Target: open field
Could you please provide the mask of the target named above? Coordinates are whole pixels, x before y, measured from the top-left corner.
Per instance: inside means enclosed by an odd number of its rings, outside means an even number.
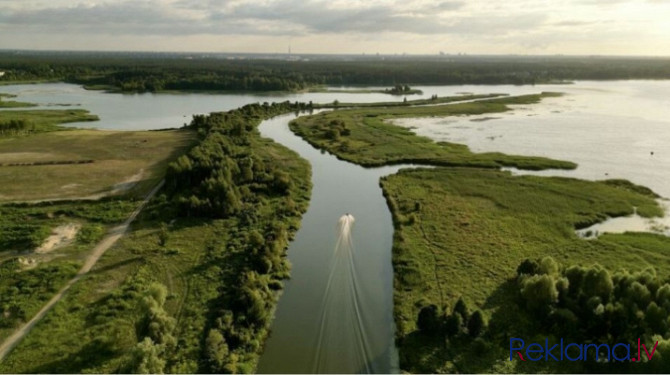
[[[506,112],[511,104],[530,104],[538,102],[542,97],[558,95],[553,93],[509,97],[457,104],[429,106],[401,107],[375,107],[325,112],[317,115],[301,117],[291,122],[290,127],[297,134],[316,147],[327,150],[342,159],[366,166],[375,166],[405,163],[417,163],[448,166],[466,166],[496,168],[503,166],[511,166],[523,169],[545,169],[549,168],[572,169],[576,167],[574,163],[538,157],[528,157],[508,155],[497,153],[472,153],[467,146],[443,142],[437,143],[428,138],[418,136],[407,129],[392,125],[388,122],[394,118],[433,116],[451,116]]]
[[[169,162],[187,150],[194,143],[194,132],[182,130],[153,132],[124,132],[89,130],[69,130],[0,139],[0,179],[13,183],[0,185],[0,201],[23,201],[90,197],[131,192],[137,196],[144,194],[161,179]],[[13,163],[27,166],[11,166]]]
[[[573,230],[608,217],[632,214],[636,206],[641,216],[654,216],[663,214],[654,196],[632,185],[619,182],[592,182],[562,178],[516,177],[506,172],[489,170],[436,168],[401,172],[383,179],[382,186],[394,216],[396,228],[393,253],[395,277],[395,308],[401,368],[411,372],[492,372],[583,371],[578,367],[546,368],[540,371],[539,362],[533,367],[514,367],[517,362],[508,362],[507,336],[532,338],[540,332],[526,312],[516,304],[517,292],[510,281],[515,277],[517,267],[526,258],[536,259],[548,255],[567,266],[600,264],[610,271],[620,270],[637,271],[653,265],[662,280],[670,275],[670,238],[648,234],[603,235],[597,240],[584,240],[577,237]],[[436,340],[417,331],[416,321],[420,308],[433,304],[447,312],[451,311],[460,296],[471,310],[480,308],[491,325],[490,331],[484,340],[491,343],[483,352],[481,343],[468,337],[450,340],[442,337]]]

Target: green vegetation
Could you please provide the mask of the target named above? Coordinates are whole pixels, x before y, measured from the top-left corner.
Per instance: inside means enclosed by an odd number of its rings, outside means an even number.
[[[420,90],[411,88],[407,85],[396,85],[396,86],[382,90],[369,89],[365,88],[357,89],[336,89],[325,87],[313,87],[308,90],[310,92],[339,93],[356,93],[363,94],[378,93],[394,95],[409,95],[420,94],[424,93]]]
[[[572,169],[576,167],[574,163],[538,157],[510,156],[499,153],[472,153],[467,146],[444,142],[437,143],[428,138],[417,136],[409,130],[390,124],[389,120],[396,118],[463,115],[504,112],[509,110],[509,104],[529,104],[538,102],[543,97],[559,95],[554,93],[542,93],[542,94],[500,98],[448,105],[401,107],[375,107],[325,112],[317,115],[298,118],[290,123],[291,130],[316,147],[327,150],[342,159],[366,166],[375,166],[406,163],[417,163],[447,166],[464,166],[494,168],[505,166],[517,167],[523,169],[544,169],[551,168]],[[457,100],[452,97],[443,100]]]
[[[390,89],[386,89],[382,92],[387,93],[393,95],[405,95],[420,94],[423,92],[420,90],[410,88],[408,85],[396,85],[392,88]]]
[[[450,103],[454,102],[493,98],[507,95],[503,94],[479,94],[477,95],[463,95],[439,98],[437,95],[433,95],[430,99],[418,99],[406,101],[363,103],[342,103],[338,101],[331,103],[315,104],[311,104],[310,108],[315,109],[332,109],[349,108],[390,107],[406,107],[424,105],[433,105]]]
[[[0,185],[0,201],[59,199],[86,197],[98,197],[111,194],[131,193],[137,196],[143,196],[163,178],[168,164],[186,151],[194,143],[194,131],[180,130],[153,132],[149,131],[131,132],[88,130],[69,130],[35,134],[28,136],[8,137],[0,138],[0,179],[13,183]]]
[[[97,121],[100,119],[95,115],[91,115],[88,111],[78,109],[76,110],[4,110],[0,111],[0,139],[7,136],[22,135],[60,130],[65,130],[68,128],[59,127],[60,124],[76,122]]]
[[[22,204],[10,204],[0,205],[0,314],[3,318],[0,322],[0,340],[5,339],[13,330],[33,316],[78,270],[91,245],[99,240],[106,229],[126,219],[136,205],[132,200],[108,200],[75,202],[43,203],[34,205]],[[81,225],[81,229],[75,241],[51,252],[39,254],[33,252],[50,234],[52,229],[68,223],[77,223]]]
[[[291,151],[259,136],[256,125],[264,118],[300,109],[300,105],[282,103],[270,105],[253,105],[229,112],[195,117],[190,128],[196,130],[200,142],[188,153],[169,166],[164,192],[152,200],[133,226],[132,231],[100,259],[95,268],[70,290],[64,298],[0,365],[0,372],[125,372],[156,373],[253,372],[265,337],[283,279],[288,276],[289,268],[285,255],[288,242],[299,226],[301,216],[308,204],[311,184],[309,164]]]
[[[635,206],[644,218],[664,214],[649,190],[620,180],[592,182],[573,179],[519,176],[496,170],[435,168],[404,171],[382,179],[382,186],[393,214],[396,228],[393,252],[395,276],[395,313],[401,369],[412,372],[580,372],[591,371],[581,363],[570,367],[564,362],[557,363],[508,361],[509,337],[535,338],[550,335],[557,337],[564,332],[553,329],[546,313],[552,310],[556,318],[569,318],[569,314],[560,311],[562,301],[549,296],[545,304],[530,303],[527,298],[538,295],[527,282],[516,280],[518,265],[528,258],[537,259],[548,255],[565,264],[591,265],[597,263],[616,280],[622,280],[617,271],[639,272],[651,266],[656,268],[653,278],[655,285],[670,276],[669,238],[650,234],[608,234],[590,241],[577,238],[575,230],[612,217],[632,214]],[[576,314],[586,313],[590,297],[578,298],[571,294],[572,311]],[[665,334],[663,330],[646,331],[648,325],[632,326],[627,335],[647,332]],[[574,336],[600,321],[580,319]],[[610,301],[616,307],[615,298],[602,296],[603,307]],[[601,372],[620,371],[610,367],[595,367]],[[657,293],[658,287],[645,283],[651,293]],[[574,280],[570,279],[570,288],[578,287]],[[530,276],[534,283],[541,277]],[[481,320],[472,315],[479,311]],[[563,325],[564,330],[575,326]],[[560,283],[556,275],[557,291]]]
[[[60,53],[50,52],[7,51],[0,53],[0,65],[5,73],[0,79],[0,84],[8,82],[20,83],[54,81],[63,81],[81,84],[90,88],[132,92],[249,90],[254,91],[296,91],[323,85],[339,86],[346,85],[394,86],[400,83],[413,85],[478,84],[531,84],[563,82],[567,80],[644,79],[670,79],[670,65],[667,58],[610,57],[444,56],[400,57],[394,56],[309,56],[309,60],[290,61],[272,56],[209,54],[205,56],[190,54],[162,54],[79,52]]]
[[[29,107],[33,107],[37,105],[35,104],[31,103],[12,101],[7,101],[2,99],[5,98],[11,98],[16,96],[9,94],[0,93],[0,108],[14,108]]]
[[[600,265],[586,267],[577,265],[567,267],[557,264],[553,258],[545,257],[538,260],[526,259],[517,270],[517,283],[519,290],[519,304],[531,317],[535,317],[534,325],[540,327],[539,332],[580,342],[606,343],[611,342],[635,343],[635,349],[639,338],[646,346],[659,340],[657,357],[654,353],[653,361],[600,364],[589,363],[584,367],[589,370],[635,372],[642,370],[651,373],[665,372],[670,366],[670,335],[668,324],[670,305],[670,285],[665,277],[660,278],[653,267],[633,273],[619,271],[612,274]],[[619,353],[618,358],[625,357],[625,353]],[[601,351],[601,357],[609,354]],[[631,357],[637,356],[633,349]],[[591,351],[591,359],[596,355]]]

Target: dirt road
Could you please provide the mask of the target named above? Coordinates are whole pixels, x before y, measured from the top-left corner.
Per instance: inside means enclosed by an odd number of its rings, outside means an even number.
[[[112,229],[106,237],[94,248],[82,267],[74,278],[69,281],[65,286],[46,303],[32,319],[22,326],[0,345],[0,361],[4,360],[6,356],[31,330],[53,307],[75,283],[91,270],[103,254],[117,242],[127,231],[130,225],[136,218],[147,203],[163,185],[165,181],[161,181],[144,199],[138,207],[124,223]]]

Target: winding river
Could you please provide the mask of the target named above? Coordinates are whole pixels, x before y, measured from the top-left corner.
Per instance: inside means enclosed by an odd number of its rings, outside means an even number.
[[[273,327],[258,369],[262,373],[358,373],[363,372],[390,373],[398,371],[394,342],[393,303],[393,274],[391,260],[393,228],[391,215],[379,185],[379,177],[397,172],[402,166],[367,169],[338,159],[314,148],[289,130],[288,122],[296,116],[288,115],[265,121],[259,127],[261,134],[297,152],[312,164],[313,195],[299,231],[288,252],[292,266],[292,275],[279,302]],[[337,237],[337,220],[347,212],[355,217],[352,239],[353,246],[350,253],[335,252]]]

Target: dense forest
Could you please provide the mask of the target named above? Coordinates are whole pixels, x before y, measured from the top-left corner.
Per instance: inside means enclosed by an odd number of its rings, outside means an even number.
[[[670,79],[670,59],[631,57],[579,57],[461,56],[307,56],[289,59],[284,55],[261,56],[247,55],[243,56],[217,55],[194,56],[185,54],[79,53],[0,52],[0,70],[5,72],[0,81],[11,82],[54,80],[81,84],[94,88],[133,92],[228,90],[249,91],[295,91],[319,85],[376,85],[417,84],[431,85],[458,84],[534,84],[571,80],[647,79]]]

